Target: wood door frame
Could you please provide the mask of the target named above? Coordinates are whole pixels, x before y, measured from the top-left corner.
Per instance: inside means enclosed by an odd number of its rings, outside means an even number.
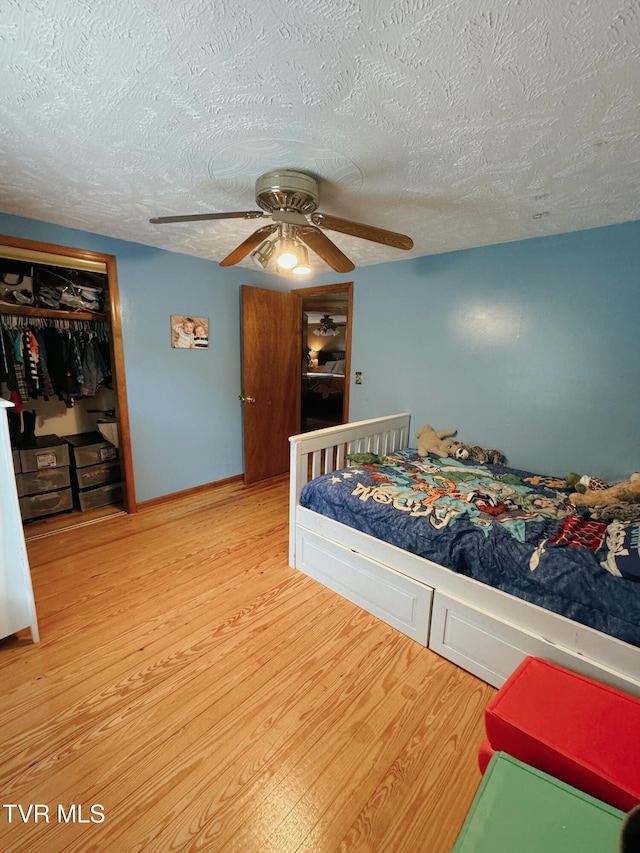
[[[351,364],[352,321],[353,309],[353,295],[354,281],[323,285],[291,290],[292,294],[301,300],[306,297],[317,296],[334,293],[347,293],[347,311],[345,359],[345,382],[342,418],[344,423],[348,422],[349,415]],[[302,300],[300,306],[300,317],[302,314]]]
[[[131,448],[130,431],[123,348],[121,313],[117,275],[116,256],[98,252],[19,238],[0,234],[0,245],[21,250],[27,253],[33,253],[33,263],[47,263],[36,258],[38,253],[60,256],[71,261],[68,267],[73,268],[73,261],[78,261],[78,268],[82,268],[82,264],[100,264],[105,266],[109,283],[109,308],[108,321],[111,329],[110,340],[112,364],[112,376],[116,400],[119,440],[119,453],[124,475],[123,499],[125,510],[129,513],[135,513],[137,509]]]

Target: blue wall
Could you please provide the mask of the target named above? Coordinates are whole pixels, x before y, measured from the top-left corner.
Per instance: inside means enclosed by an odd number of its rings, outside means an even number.
[[[243,469],[241,405],[237,398],[241,391],[239,295],[241,283],[274,288],[279,284],[269,276],[244,269],[223,269],[213,262],[31,220],[0,214],[0,233],[18,237],[116,255],[123,328],[123,341],[136,495],[138,502],[241,474]],[[210,345],[206,351],[171,349],[170,320],[171,314],[191,314],[209,317]]]
[[[348,276],[324,275],[305,285],[354,280],[352,369],[363,371],[363,385],[351,385],[351,420],[400,411],[411,411],[413,432],[423,423],[458,429],[461,441],[503,449],[514,466],[550,473],[587,472],[615,481],[640,468],[639,317],[640,221],[598,229],[361,268]],[[112,254],[117,260],[136,490],[138,502],[235,475],[242,472],[242,435],[240,391],[239,285],[281,288],[283,279],[244,269],[221,269],[217,263],[0,213],[0,233]],[[211,346],[205,351],[174,350],[169,345],[169,315],[191,313],[210,317]]]
[[[568,471],[590,473],[612,480],[626,479],[631,472],[640,470],[640,287],[640,221],[620,225],[362,268],[356,275],[351,369],[363,371],[364,384],[351,386],[351,420],[400,411],[411,411],[413,432],[426,422],[438,429],[456,427],[460,441],[503,449],[513,466],[564,476]]]

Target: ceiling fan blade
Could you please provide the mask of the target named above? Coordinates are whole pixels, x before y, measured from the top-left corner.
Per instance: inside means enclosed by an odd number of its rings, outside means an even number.
[[[313,251],[333,269],[338,272],[349,272],[356,268],[351,261],[324,233],[314,226],[298,227],[296,233]]]
[[[261,211],[245,211],[241,212],[211,213],[205,214],[183,215],[174,216],[154,217],[148,221],[153,224],[160,224],[180,222],[186,222],[223,219],[241,218],[248,219],[253,219],[265,216],[265,213]]]
[[[399,249],[408,250],[413,247],[413,240],[408,236],[394,232],[320,213],[313,213],[310,218],[314,225],[360,238],[387,245]]]
[[[278,228],[278,224],[271,224],[262,227],[255,231],[221,261],[219,265],[225,267],[235,265],[260,244],[264,240]]]

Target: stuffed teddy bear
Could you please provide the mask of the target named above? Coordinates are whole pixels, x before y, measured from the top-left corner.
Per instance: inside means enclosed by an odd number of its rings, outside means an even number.
[[[589,489],[594,491],[607,489],[611,486],[601,479],[587,475],[580,475],[574,472],[570,472],[564,479],[564,488],[583,494]]]
[[[595,490],[589,488],[583,495],[577,492],[570,494],[569,498],[572,503],[577,506],[591,506],[610,505],[621,502],[640,503],[640,473],[637,472],[632,474],[628,481],[624,481],[608,488]]]
[[[418,453],[422,456],[431,453],[444,459],[454,452],[455,448],[455,443],[447,437],[455,434],[458,430],[454,429],[435,431],[430,425],[425,425],[420,428],[417,434],[418,443],[417,444]]]
[[[471,446],[455,440],[455,449],[454,454],[456,459],[467,460],[481,464],[487,463],[504,465],[505,459],[504,454],[497,450],[478,446]]]

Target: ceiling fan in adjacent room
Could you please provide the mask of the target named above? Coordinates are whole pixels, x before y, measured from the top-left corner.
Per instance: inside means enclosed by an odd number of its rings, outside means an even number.
[[[156,217],[149,221],[154,224],[237,218],[254,219],[269,217],[272,222],[257,229],[220,262],[220,266],[232,266],[240,262],[250,253],[252,260],[261,268],[265,270],[271,260],[275,261],[278,272],[300,274],[311,272],[308,260],[308,247],[334,270],[343,273],[354,269],[355,265],[326,235],[322,228],[404,250],[411,250],[414,241],[406,235],[317,212],[319,198],[318,185],[315,179],[303,172],[283,170],[265,173],[256,182],[256,203],[261,210]]]

